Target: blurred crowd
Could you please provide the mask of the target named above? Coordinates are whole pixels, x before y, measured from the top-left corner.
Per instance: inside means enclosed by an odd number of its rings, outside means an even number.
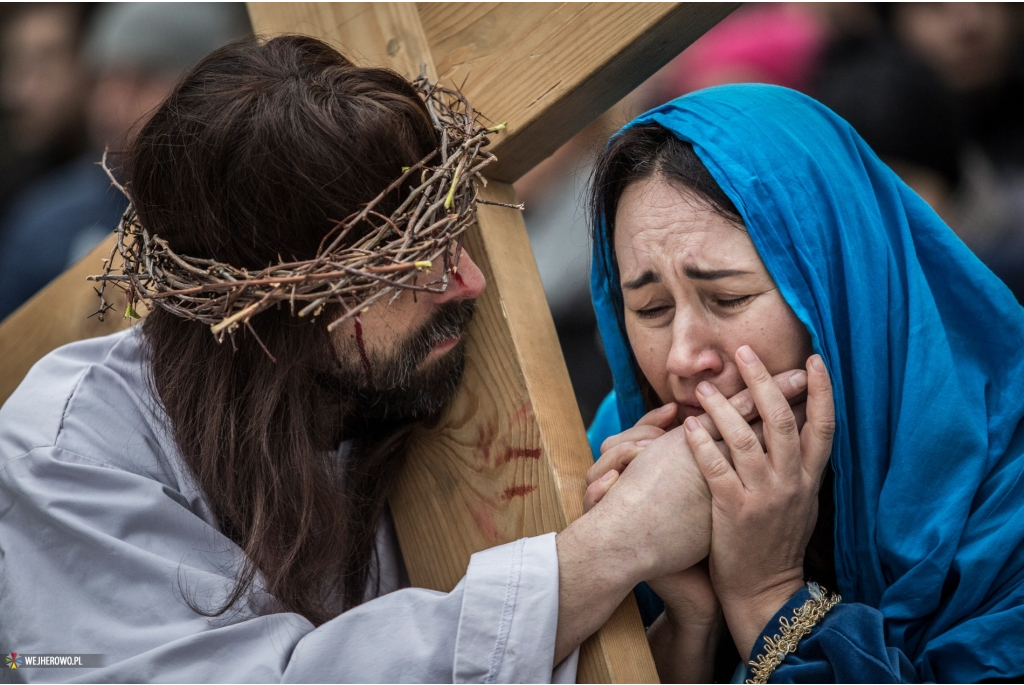
[[[5,3],[0,10],[0,315],[1,320],[104,239],[117,224],[127,203],[98,164],[105,150],[117,151],[123,146],[132,126],[160,103],[182,72],[211,50],[250,31],[244,3]]]
[[[594,156],[615,129],[646,109],[696,89],[731,82],[763,82],[787,86],[812,95],[847,119],[903,180],[925,198],[987,265],[1024,301],[1024,53],[1021,40],[1024,11],[1017,5],[980,3],[773,3],[742,6],[517,184],[538,263],[585,422],[611,386],[589,300],[585,190]],[[29,3],[2,5],[0,17],[0,320],[109,235],[127,204],[98,163],[105,149],[120,150],[134,125],[160,102],[181,73],[207,52],[250,31],[243,3]]]
[[[643,111],[691,91],[724,83],[761,82],[787,86],[815,97],[850,122],[879,155],[907,184],[917,191],[1024,303],[1024,44],[1021,39],[1024,10],[1020,5],[993,3],[774,3],[743,5],[516,185],[527,209],[525,217],[580,407],[587,423],[611,385],[588,296],[589,255],[585,191],[595,154],[616,129]]]

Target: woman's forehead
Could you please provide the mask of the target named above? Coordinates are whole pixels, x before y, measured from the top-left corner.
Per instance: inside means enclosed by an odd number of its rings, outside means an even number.
[[[691,192],[659,179],[650,179],[627,186],[617,208],[615,223],[615,250],[622,278],[628,279],[649,268],[658,271],[670,270],[684,272],[688,267],[706,270],[744,270],[764,274],[764,267],[746,231],[714,210]]]

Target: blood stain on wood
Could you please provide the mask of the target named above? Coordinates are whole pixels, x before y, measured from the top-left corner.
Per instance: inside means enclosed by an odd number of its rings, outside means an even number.
[[[514,485],[506,488],[502,494],[501,499],[504,501],[508,501],[516,497],[524,496],[532,492],[537,489],[537,485]]]
[[[542,452],[542,448],[526,447],[508,447],[506,440],[503,436],[499,438],[497,426],[492,422],[487,422],[483,425],[478,427],[477,441],[474,450],[474,459],[493,467],[501,466],[515,459],[540,459]],[[496,451],[495,442],[499,442]],[[500,456],[494,454],[500,451]]]
[[[532,402],[528,400],[521,405],[508,419],[508,424],[510,428],[514,425],[528,418],[532,413]]]
[[[533,448],[511,447],[506,449],[499,462],[501,464],[507,463],[512,460],[517,458],[534,459],[539,459],[543,451],[539,448]]]
[[[494,517],[494,513],[489,505],[484,504],[481,506],[471,507],[470,511],[476,526],[490,541],[497,541],[500,536]]]
[[[497,436],[497,428],[493,422],[487,422],[483,425],[478,427],[478,435],[477,444],[474,453],[475,459],[484,463],[490,464],[491,452],[491,448]]]

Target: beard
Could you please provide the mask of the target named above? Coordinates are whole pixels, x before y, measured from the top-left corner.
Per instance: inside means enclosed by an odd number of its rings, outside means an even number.
[[[370,352],[363,347],[357,327],[357,351],[338,359],[334,376],[340,381],[347,411],[347,428],[358,433],[378,433],[381,429],[388,431],[404,423],[430,418],[437,415],[456,394],[465,366],[465,342],[463,334],[475,311],[474,300],[444,303],[427,323],[392,352]],[[457,337],[459,341],[449,352],[421,367],[437,344]]]

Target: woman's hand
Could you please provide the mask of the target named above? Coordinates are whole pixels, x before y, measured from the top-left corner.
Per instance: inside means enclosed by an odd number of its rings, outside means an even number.
[[[684,683],[689,682],[700,683],[712,681],[714,668],[714,656],[721,636],[724,622],[720,605],[714,593],[706,560],[688,569],[647,582],[665,602],[666,610],[648,630],[648,638],[662,682]]]
[[[587,490],[584,497],[584,511],[588,511],[606,494],[629,463],[652,441],[678,425],[676,403],[670,403],[649,412],[631,428],[605,439],[600,448],[601,453],[599,458],[586,474]],[[780,391],[789,402],[794,402],[794,414],[802,427],[804,419],[804,403],[800,400],[807,387],[807,375],[803,370],[797,369],[778,374],[773,378]],[[727,400],[744,419],[752,423],[752,428],[763,444],[762,422],[759,418],[758,409],[749,390],[745,389]],[[710,416],[703,414],[697,418],[714,440],[722,440],[718,430]],[[728,447],[721,445],[728,455]]]
[[[675,626],[697,629],[707,629],[720,624],[722,609],[713,589],[706,560],[694,566],[659,578],[650,579],[646,582],[665,603],[667,616]]]
[[[652,648],[663,682],[709,682],[712,676],[714,654],[722,628],[722,609],[712,587],[706,561],[695,566],[647,581],[666,604],[666,612],[648,632]],[[647,413],[634,427],[606,439],[601,446],[601,457],[587,473],[588,488],[584,498],[584,510],[588,511],[604,497],[630,462],[653,441],[678,425],[676,404],[671,403]],[[801,369],[778,374],[774,379],[787,400],[798,400],[806,388],[806,375]],[[755,431],[759,426],[757,407],[747,389],[729,400],[741,415],[757,424]],[[717,439],[719,433],[706,413],[699,418]]]
[[[736,361],[763,422],[764,447],[742,414],[711,384],[703,381],[698,387],[698,398],[728,447],[729,456],[716,445],[713,435],[696,419],[687,419],[684,424],[687,440],[712,493],[713,540],[710,557],[710,575],[716,594],[721,602],[727,624],[742,655],[749,654],[759,633],[784,603],[803,586],[803,557],[817,517],[817,496],[823,470],[829,458],[835,426],[835,414],[830,380],[820,355],[811,356],[807,364],[806,422],[801,429],[788,401],[753,351],[745,345],[737,351]]]

